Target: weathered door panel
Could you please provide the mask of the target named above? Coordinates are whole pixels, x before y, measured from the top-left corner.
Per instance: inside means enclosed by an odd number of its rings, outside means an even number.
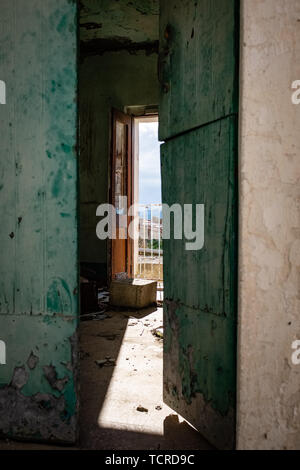
[[[180,262],[180,273],[175,272],[174,280],[165,287],[171,299],[179,299],[183,303],[204,311],[209,305],[209,312],[217,316],[223,316],[225,312],[227,317],[233,318],[235,314],[233,304],[235,300],[233,296],[235,280],[234,264],[236,229],[235,223],[236,201],[236,117],[231,117],[185,134],[162,145],[163,201],[171,205],[178,202],[183,208],[184,204],[192,204],[195,212],[195,204],[205,204],[205,246],[199,251],[189,251],[185,249],[186,240],[176,240],[172,239],[165,242],[164,257],[167,262],[168,269],[167,274],[173,274],[169,271],[170,263]]]
[[[221,447],[232,447],[234,439],[235,416],[236,296],[236,208],[237,196],[236,173],[236,118],[231,117],[185,134],[162,145],[162,192],[163,202],[171,206],[176,203],[181,205],[188,204],[201,204],[205,205],[204,247],[198,251],[187,251],[185,247],[186,240],[174,240],[171,231],[171,240],[164,240],[164,290],[165,302],[164,319],[165,331],[164,358],[164,400],[198,429],[212,442]]]
[[[238,63],[238,0],[162,0],[160,4],[160,34],[159,77],[161,85],[160,104],[160,117],[159,138],[163,141],[175,135],[236,112],[238,107],[237,67]]]
[[[0,79],[5,81],[7,90],[6,105],[0,105],[1,141],[0,202],[2,222],[0,226],[1,257],[0,268],[0,339],[6,343],[6,365],[0,365],[0,433],[12,437],[74,442],[76,438],[77,406],[76,378],[77,366],[76,360],[78,300],[77,239],[77,162],[76,153],[77,131],[77,5],[75,1],[63,0],[31,0],[25,7],[23,0],[2,0],[1,5],[0,30]]]
[[[159,75],[161,84],[160,103],[160,139],[167,142],[161,146],[162,178],[162,192],[163,204],[194,204],[205,204],[204,248],[197,251],[186,251],[186,240],[164,240],[164,284],[165,296],[164,315],[165,333],[164,356],[164,398],[167,403],[197,428],[208,439],[219,448],[233,448],[235,439],[236,353],[236,323],[237,223],[236,219],[237,205],[238,51],[239,34],[238,0],[173,0],[161,2]]]
[[[131,117],[117,110],[113,110],[112,150],[111,177],[111,202],[114,206],[116,210],[116,238],[111,241],[111,277],[114,278],[117,273],[122,273],[126,272],[131,277],[133,264],[132,260],[133,252],[132,240],[127,235],[127,229],[129,222],[128,210],[132,203],[133,186],[132,167],[132,121]]]

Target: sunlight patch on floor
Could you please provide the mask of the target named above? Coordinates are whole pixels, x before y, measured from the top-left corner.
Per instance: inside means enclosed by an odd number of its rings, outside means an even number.
[[[129,430],[164,435],[164,419],[174,412],[163,403],[162,395],[163,381],[163,342],[152,335],[152,330],[162,325],[162,308],[140,319],[129,318],[122,344],[112,377],[98,421],[100,427]],[[138,406],[149,411],[137,411]]]

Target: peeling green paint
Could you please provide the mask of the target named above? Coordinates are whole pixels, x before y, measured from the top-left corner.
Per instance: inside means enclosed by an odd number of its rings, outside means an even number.
[[[208,1],[171,0],[161,3],[159,68],[160,88],[160,139],[166,141],[161,147],[162,187],[162,200],[170,206],[174,204],[205,204],[204,247],[198,251],[185,251],[185,240],[174,240],[172,234],[170,240],[164,240],[164,340],[164,398],[167,404],[199,429],[213,444],[222,448],[233,448],[235,438],[237,294],[236,288],[237,272],[237,180],[238,74],[238,2],[234,0],[214,0]]]
[[[176,202],[182,204],[205,204],[205,242],[202,251],[185,251],[185,240],[176,240],[172,239],[164,241],[164,292],[166,303],[164,314],[165,330],[164,361],[165,381],[169,383],[170,390],[175,385],[178,392],[178,399],[171,401],[171,405],[183,415],[180,404],[182,399],[193,410],[193,402],[197,403],[199,395],[221,417],[231,414],[235,408],[236,334],[236,246],[237,242],[236,223],[237,184],[236,186],[237,120],[233,116],[213,124],[197,129],[169,141],[161,146],[162,156],[163,201],[171,206]],[[197,426],[197,417],[192,410],[186,418]],[[170,402],[166,393],[166,398],[169,406]]]
[[[161,3],[160,28],[160,43],[159,66],[161,87],[160,100],[160,119],[159,136],[162,141],[183,132],[238,112],[238,66],[239,48],[238,41],[239,27],[238,0],[211,0],[207,1],[173,0]]]
[[[52,440],[74,441],[76,437],[76,429],[75,424],[77,412],[76,385],[76,358],[73,362],[73,342],[72,338],[76,329],[77,320],[63,317],[31,316],[24,315],[18,316],[10,315],[1,329],[1,334],[7,345],[14,344],[17,337],[19,347],[12,349],[8,348],[8,358],[7,365],[1,366],[0,375],[0,433],[10,437],[31,438],[36,437],[36,433],[40,432],[40,438]],[[27,424],[21,421],[25,412],[28,419]],[[30,366],[31,362],[34,357],[34,367]],[[10,405],[11,409],[6,406]]]
[[[0,365],[0,434],[12,438],[50,440],[73,443],[77,436],[77,368],[76,335],[78,319],[78,293],[77,244],[77,157],[76,153],[77,129],[77,39],[74,27],[77,15],[77,3],[64,0],[36,0],[32,0],[25,10],[20,0],[3,0],[1,7],[0,45],[5,54],[1,54],[0,63],[8,89],[7,105],[0,107],[0,119],[2,134],[0,145],[1,157],[0,185],[5,185],[0,202],[3,219],[0,229],[0,239],[2,244],[0,270],[0,335],[7,347],[7,365]]]
[[[87,43],[92,40],[103,39],[109,39],[115,37],[121,37],[129,39],[135,43],[139,43],[157,40],[158,32],[159,0],[102,0],[96,4],[93,0],[81,0],[80,17],[80,30],[81,40]]]

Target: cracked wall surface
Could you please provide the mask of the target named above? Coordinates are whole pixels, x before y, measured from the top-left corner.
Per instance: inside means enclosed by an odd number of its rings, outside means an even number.
[[[239,287],[238,416],[237,440],[239,449],[300,449],[300,366],[293,365],[291,359],[292,352],[291,345],[295,339],[300,339],[299,297],[300,235],[299,213],[300,141],[299,127],[300,121],[300,106],[291,104],[292,82],[300,78],[300,4],[298,0],[242,0],[241,78],[240,179],[240,234]]]
[[[160,139],[166,141],[161,147],[162,201],[170,206],[174,204],[204,204],[205,210],[204,225],[204,247],[199,250],[186,250],[186,239],[175,239],[173,231],[170,238],[164,241],[164,401],[189,422],[216,447],[222,449],[232,449],[235,443],[236,385],[236,310],[237,222],[237,167],[238,81],[239,3],[234,0],[192,1],[170,0],[161,4],[160,31]]]
[[[1,317],[1,335],[9,346],[7,365],[1,366],[0,377],[0,436],[30,440],[57,441],[73,443],[77,438],[76,422],[78,413],[77,390],[77,375],[78,371],[76,337],[77,320],[72,318],[39,316],[28,317],[24,315],[18,316]]]

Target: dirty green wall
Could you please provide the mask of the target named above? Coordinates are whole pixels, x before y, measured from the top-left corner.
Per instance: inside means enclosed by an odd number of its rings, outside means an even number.
[[[23,0],[2,0],[0,22],[0,73],[7,86],[7,103],[0,106],[0,126],[1,130],[0,149],[0,211],[1,215],[0,236],[0,339],[6,343],[6,364],[0,364],[0,434],[10,437],[74,442],[76,438],[77,406],[76,383],[77,366],[76,341],[78,305],[77,238],[77,160],[76,153],[77,131],[77,40],[76,36],[77,14],[76,2],[65,0],[31,0],[25,8]]]
[[[169,0],[161,3],[159,67],[160,75],[160,139],[165,141],[161,148],[162,182],[162,201],[168,204],[205,204],[204,227],[204,247],[198,251],[187,251],[185,246],[186,240],[164,240],[164,398],[167,404],[196,427],[212,444],[222,449],[233,448],[235,441],[236,390],[237,258],[237,234],[238,114],[239,0]]]
[[[136,105],[149,105],[158,104],[157,53],[148,54],[143,50],[130,54],[126,49],[116,52],[110,52],[85,58],[80,65],[80,201],[80,261],[88,263],[97,263],[100,272],[106,275],[107,251],[107,243],[96,238],[96,226],[98,219],[96,215],[96,209],[99,204],[108,202],[108,194],[110,143],[111,111],[113,107],[123,111],[125,106]]]
[[[105,39],[111,41],[113,38],[119,42],[141,43],[158,40],[158,28],[159,0],[81,0],[80,5],[80,19],[81,41],[88,42],[100,39]]]

